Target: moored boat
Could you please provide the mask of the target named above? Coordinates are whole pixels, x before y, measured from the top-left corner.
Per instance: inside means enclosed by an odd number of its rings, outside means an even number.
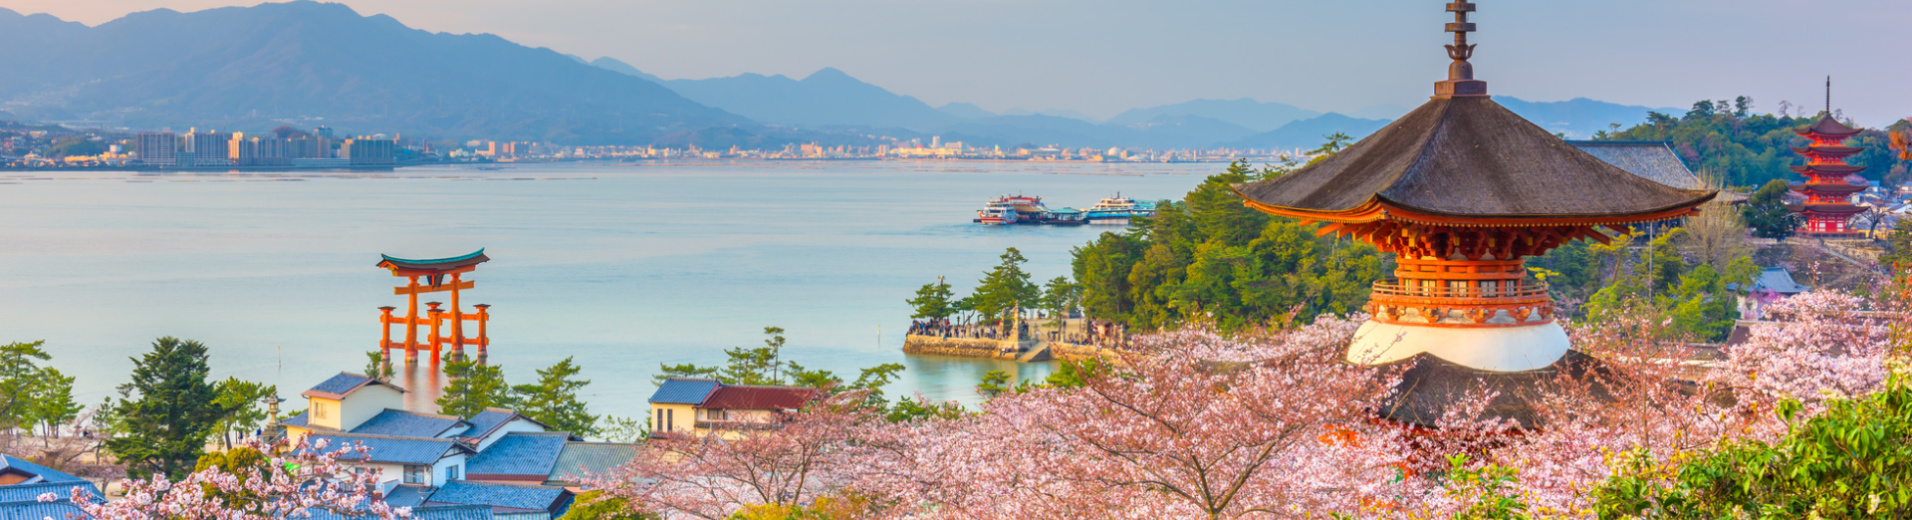
[[[1085,212],[1086,223],[1100,225],[1129,225],[1131,217],[1148,217],[1154,215],[1154,204],[1145,202],[1140,203],[1117,194],[1113,197],[1104,198]]]

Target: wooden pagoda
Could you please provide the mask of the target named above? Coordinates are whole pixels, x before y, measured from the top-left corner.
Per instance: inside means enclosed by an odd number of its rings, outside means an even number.
[[[1799,192],[1807,198],[1805,202],[1787,206],[1790,210],[1801,215],[1804,221],[1801,235],[1820,237],[1848,237],[1862,235],[1848,225],[1854,215],[1865,212],[1866,208],[1851,204],[1850,197],[1868,187],[1850,183],[1845,179],[1866,169],[1865,167],[1849,165],[1845,161],[1847,157],[1862,152],[1862,148],[1844,146],[1846,140],[1863,132],[1839,122],[1828,113],[1813,125],[1794,131],[1812,141],[1810,145],[1793,150],[1807,159],[1807,164],[1791,168],[1809,179],[1805,183],[1792,186],[1793,191]]]
[[[469,254],[455,257],[425,260],[406,259],[383,255],[377,266],[389,270],[394,276],[408,279],[408,284],[394,288],[394,294],[408,297],[407,313],[403,317],[393,316],[394,306],[380,307],[382,331],[381,348],[388,363],[393,349],[403,349],[407,364],[416,363],[420,351],[429,350],[433,364],[440,359],[442,348],[449,347],[453,355],[462,359],[467,345],[477,346],[480,361],[486,357],[488,345],[488,304],[474,305],[475,313],[466,313],[460,303],[461,290],[475,288],[475,282],[462,279],[462,275],[475,271],[478,265],[490,260],[481,249]],[[441,309],[442,302],[427,302],[426,316],[420,316],[420,295],[439,292],[449,292],[450,309]],[[477,336],[471,339],[464,335],[464,322],[476,322]],[[392,328],[395,324],[404,326],[403,341],[393,341]],[[426,331],[426,340],[420,340],[419,334],[421,327]]]
[[[1524,385],[1560,370],[1578,370],[1582,356],[1570,355],[1569,337],[1556,321],[1547,285],[1528,277],[1523,260],[1575,240],[1611,241],[1607,232],[1626,234],[1637,224],[1687,217],[1716,195],[1715,191],[1679,189],[1636,176],[1578,149],[1494,102],[1468,62],[1475,47],[1466,42],[1475,25],[1466,21],[1476,4],[1461,0],[1446,5],[1457,17],[1446,29],[1456,34],[1448,80],[1436,83],[1436,94],[1428,103],[1341,152],[1282,177],[1234,187],[1247,205],[1266,213],[1324,224],[1318,231],[1361,239],[1397,256],[1394,278],[1375,283],[1367,309],[1372,316],[1360,329],[1345,358],[1361,366],[1416,362],[1386,417],[1430,427],[1449,398],[1429,393],[1474,385],[1476,376]]]

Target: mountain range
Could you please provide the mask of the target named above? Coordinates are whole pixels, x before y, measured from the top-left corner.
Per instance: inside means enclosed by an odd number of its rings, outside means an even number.
[[[1220,144],[1283,149],[1313,148],[1332,132],[1364,137],[1406,109],[1384,105],[1358,111],[1355,117],[1248,99],[1202,100],[1130,110],[1104,121],[1065,110],[988,110],[964,102],[935,107],[826,67],[801,79],[753,74],[707,79],[662,79],[609,56],[593,60],[516,44],[493,35],[434,33],[412,29],[385,15],[362,16],[346,6],[302,0],[183,13],[164,9],[136,13],[95,27],[0,9],[0,47],[31,52],[0,52],[0,110],[17,118],[140,128],[193,127],[256,131],[284,124],[334,127],[345,133],[396,133],[438,139],[498,139],[551,141],[575,144],[681,144],[770,147],[796,142],[875,144],[868,134],[908,139],[935,136],[979,146],[1056,145],[1075,147],[1202,148]],[[1584,137],[1613,123],[1631,124],[1644,120],[1647,109],[1581,99],[1555,103],[1533,103],[1502,96],[1501,103],[1551,130]]]

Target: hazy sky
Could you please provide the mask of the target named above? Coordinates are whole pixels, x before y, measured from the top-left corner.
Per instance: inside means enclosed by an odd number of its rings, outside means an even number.
[[[1249,97],[1321,110],[1351,111],[1376,104],[1418,105],[1445,74],[1442,0],[343,0],[362,14],[386,13],[415,28],[453,33],[482,32],[589,58],[608,55],[665,78],[702,78],[751,72],[801,77],[827,65],[934,105],[963,100],[991,109],[1074,109],[1102,118],[1128,108],[1207,98]],[[1912,113],[1912,2],[1905,0],[1482,0],[1476,74],[1496,93],[1542,102],[1580,97],[1659,107],[1687,107],[1696,99],[1751,95],[1761,111],[1772,111],[1781,100],[1817,107],[1823,104],[1823,77],[1835,76],[1834,104],[1862,124],[1878,126]],[[0,0],[0,7],[96,24],[136,11],[165,7],[185,11],[258,2],[245,0]]]

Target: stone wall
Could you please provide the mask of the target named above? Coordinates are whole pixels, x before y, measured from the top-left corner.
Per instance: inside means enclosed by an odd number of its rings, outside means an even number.
[[[1003,349],[1012,345],[1009,341],[1001,340],[964,338],[943,338],[939,336],[908,335],[903,349],[905,353],[1015,360],[1019,352],[1013,349],[1003,353]]]

